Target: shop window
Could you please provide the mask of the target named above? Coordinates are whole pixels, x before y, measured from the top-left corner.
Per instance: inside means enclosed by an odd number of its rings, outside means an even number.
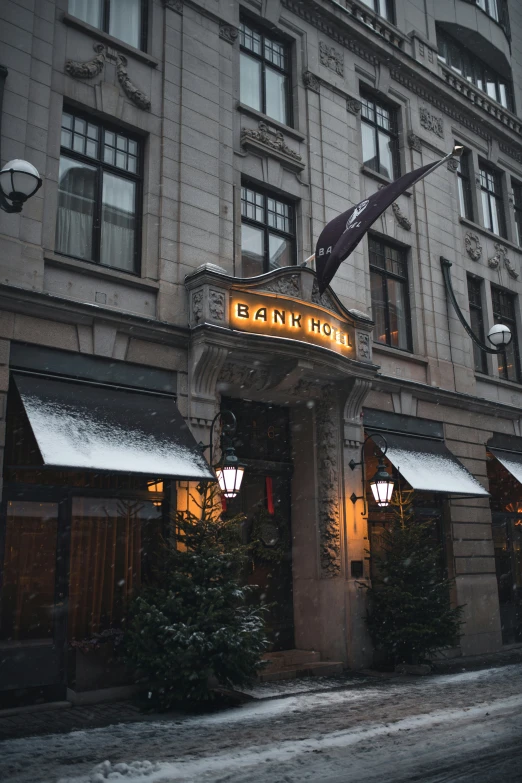
[[[470,171],[470,153],[467,149],[457,160],[458,161],[457,176],[459,199],[460,215],[470,220],[474,220]]]
[[[57,222],[56,229],[56,251],[62,254],[137,274],[139,259],[139,228],[141,171],[141,152],[139,140],[126,132],[101,124],[97,121],[65,110],[62,119]]]
[[[511,81],[500,75],[449,34],[438,28],[437,33],[438,53],[439,59],[454,71],[485,93],[491,98],[509,110],[514,112],[513,94]]]
[[[483,342],[485,342],[485,338],[484,319],[482,303],[482,287],[483,281],[479,278],[472,276],[467,276],[470,317],[470,322],[471,328],[475,335]],[[483,373],[487,373],[487,358],[485,353],[473,341],[474,370]]]
[[[369,245],[372,308],[373,318],[375,322],[374,337],[375,342],[406,350],[411,350],[411,330],[409,310],[408,282],[406,253],[403,249],[383,242],[370,236]]]
[[[398,133],[397,112],[393,109],[369,95],[361,94],[361,113],[362,121],[361,125],[363,158],[363,164],[369,168],[391,179],[395,179],[400,175],[398,155]]]
[[[69,0],[68,9],[70,14],[95,27],[134,47],[145,49],[145,35],[146,3],[142,0]]]
[[[392,23],[395,21],[393,0],[362,0],[363,3],[373,10],[373,11]]]
[[[244,185],[241,190],[241,204],[242,226],[241,240],[242,258],[242,277],[252,277],[282,267],[294,265],[296,260],[294,206],[288,202],[265,191],[260,190],[249,185]]]
[[[516,235],[517,244],[522,247],[522,185],[518,183],[513,182],[513,204],[515,221]]]
[[[480,179],[484,226],[495,234],[505,237],[506,233],[504,209],[502,194],[502,185],[500,173],[482,164],[480,165]]]
[[[249,21],[242,21],[240,25],[240,100],[244,104],[283,124],[291,125],[291,115],[289,98],[290,92],[290,55],[289,48],[285,43],[254,25]]]
[[[516,296],[502,289],[492,286],[491,288],[494,323],[501,323],[505,324],[510,328],[513,338],[506,350],[498,354],[498,369],[500,377],[509,380],[516,381],[520,381],[520,373],[519,354],[515,308]]]

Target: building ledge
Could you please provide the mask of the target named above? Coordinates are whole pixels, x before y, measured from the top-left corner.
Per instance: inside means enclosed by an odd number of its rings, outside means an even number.
[[[360,24],[374,32],[378,36],[404,52],[405,47],[408,42],[408,37],[404,34],[394,25],[383,17],[375,13],[365,4],[359,0],[345,0],[343,4],[336,0],[328,0],[332,5],[341,9]]]
[[[379,343],[373,342],[373,352],[376,354],[383,354],[392,357],[409,361],[409,362],[426,366],[429,364],[428,359],[424,356],[388,346]]]
[[[463,225],[489,238],[495,242],[504,245],[518,253],[522,253],[522,248],[508,239],[494,233],[482,226],[468,219],[469,218],[459,217],[459,222]]]
[[[62,17],[62,23],[86,33],[109,46],[121,51],[146,64],[154,68],[158,67],[159,63],[158,59],[97,28],[68,13],[64,13]]]
[[[483,373],[475,372],[475,380],[488,384],[501,387],[519,392],[522,392],[522,382],[518,381],[512,381],[495,376],[488,375]]]
[[[139,289],[158,292],[160,286],[159,282],[148,279],[144,279],[118,270],[92,263],[45,251],[44,256],[44,261],[46,265],[64,269],[68,269],[85,275],[115,282],[117,281]]]
[[[238,101],[237,106],[238,111],[266,124],[275,128],[285,134],[301,142],[306,142],[306,136],[294,128],[275,120],[267,115]]]

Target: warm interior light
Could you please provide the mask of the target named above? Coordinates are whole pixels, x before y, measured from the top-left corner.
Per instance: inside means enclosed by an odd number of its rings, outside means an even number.
[[[378,466],[377,471],[369,483],[376,503],[381,507],[385,507],[389,505],[393,494],[395,484],[394,480],[387,471],[383,462],[381,461]]]
[[[225,498],[234,498],[240,490],[241,485],[244,473],[244,467],[237,464],[224,465],[218,466],[215,470],[220,489]]]
[[[154,493],[163,493],[163,481],[158,479],[147,481],[147,488],[149,492]],[[153,500],[153,505],[159,508],[162,504],[162,500]]]

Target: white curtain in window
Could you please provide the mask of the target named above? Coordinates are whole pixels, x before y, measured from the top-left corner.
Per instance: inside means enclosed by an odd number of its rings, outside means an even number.
[[[77,161],[62,157],[60,163],[59,194],[56,233],[56,251],[64,254],[88,260],[92,260],[92,240],[93,216],[96,170]]]
[[[68,7],[69,13],[74,16],[95,27],[100,28],[102,24],[102,0],[69,0]]]
[[[109,33],[119,39],[137,48],[140,48],[141,26],[141,0],[111,0],[109,12]]]
[[[134,271],[135,211],[135,183],[105,172],[103,176],[102,234],[101,239],[101,263],[110,266],[129,271]]]

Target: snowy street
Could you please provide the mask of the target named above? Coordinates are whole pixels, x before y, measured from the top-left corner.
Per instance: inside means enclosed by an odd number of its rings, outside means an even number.
[[[308,688],[306,681],[287,685],[285,695],[269,696],[279,688],[269,685],[263,700],[252,702],[242,707],[202,716],[164,719],[41,737],[5,741],[0,744],[0,780],[5,783],[101,783],[106,780],[130,783],[225,783],[302,783],[347,783],[361,779],[368,783],[419,781],[430,783],[489,783],[522,781],[522,668],[519,664],[486,670],[416,678],[351,680],[345,689],[289,693]]]

